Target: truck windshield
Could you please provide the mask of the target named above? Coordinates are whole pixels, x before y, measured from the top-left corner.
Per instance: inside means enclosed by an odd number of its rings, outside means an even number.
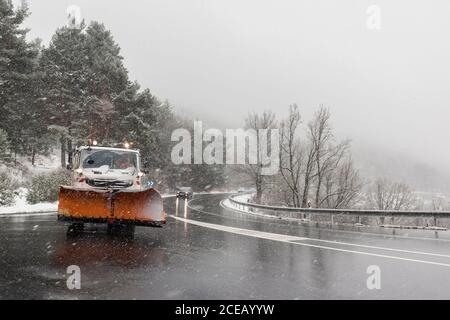
[[[109,169],[122,169],[137,168],[137,154],[133,152],[126,151],[106,150],[97,150],[93,149],[89,150],[86,149],[81,151],[81,158],[82,168],[98,168],[104,166],[108,166]]]

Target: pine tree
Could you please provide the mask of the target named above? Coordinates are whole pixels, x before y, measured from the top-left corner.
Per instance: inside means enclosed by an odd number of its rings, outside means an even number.
[[[50,130],[59,137],[61,148],[61,166],[65,167],[67,149],[70,149],[70,143],[73,138],[82,135],[83,127],[87,122],[83,117],[83,113],[88,99],[87,93],[89,74],[88,62],[89,58],[86,46],[86,36],[83,30],[85,27],[84,23],[78,28],[73,28],[63,27],[57,30],[51,41],[49,47],[44,49],[40,61],[40,70],[43,75],[43,82],[46,88],[42,97],[49,109],[48,116],[48,122]]]
[[[166,103],[162,103],[147,90],[137,93],[134,102],[127,108],[122,108],[121,118],[118,133],[123,136],[116,139],[125,139],[134,142],[135,147],[142,150],[144,157],[143,161],[151,164],[151,168],[157,168],[161,169],[166,167],[170,160],[170,135],[171,131],[169,126],[173,118],[171,107]]]
[[[28,30],[20,28],[28,14],[28,9],[25,2],[18,9],[14,9],[11,1],[4,0],[0,0],[0,110],[0,128],[5,130],[11,143],[14,154],[21,153],[26,153],[30,135],[26,135],[28,120],[33,117],[30,113],[30,105],[33,104],[36,97],[36,93],[33,84],[36,79],[36,66],[39,50],[39,46],[38,42],[27,42],[25,38]]]
[[[119,98],[127,94],[133,85],[129,82],[127,69],[123,66],[123,59],[120,55],[120,47],[114,40],[110,31],[106,29],[104,25],[97,22],[92,22],[86,30],[86,48],[89,59],[87,61],[89,72],[89,77],[87,87],[87,93],[88,101],[84,110],[83,116],[87,123],[87,134],[94,137],[100,141],[110,138],[110,134],[111,128],[117,124],[119,113],[116,106]],[[127,100],[128,107],[131,100]],[[132,100],[136,92],[134,90]]]
[[[8,137],[6,133],[3,129],[0,129],[0,163],[6,163],[10,161],[10,144],[8,140]]]
[[[125,104],[120,107],[126,110],[134,100],[137,91],[128,80],[128,72],[123,64],[119,46],[115,43],[111,34],[103,25],[93,21],[88,27],[83,23],[77,28],[63,27],[57,30],[48,48],[43,50],[40,66],[44,76],[44,81],[47,88],[45,95],[46,103],[51,108],[50,117],[51,130],[59,135],[61,143],[61,165],[65,166],[65,153],[70,147],[70,141],[86,141],[88,137],[101,141],[111,140],[114,135],[110,129],[116,127],[123,112],[118,111],[117,104]]]

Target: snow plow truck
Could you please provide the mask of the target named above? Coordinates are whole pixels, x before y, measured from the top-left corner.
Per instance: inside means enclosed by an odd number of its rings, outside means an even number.
[[[140,226],[161,227],[166,221],[166,215],[164,211],[162,198],[144,172],[141,163],[141,159],[139,150],[124,148],[116,148],[92,146],[88,145],[75,149],[69,162],[68,168],[73,172],[73,186],[60,186],[58,212],[58,220],[72,222],[71,227],[76,230],[82,230],[85,223],[107,223],[109,233],[116,227],[124,228],[134,234],[134,226]]]

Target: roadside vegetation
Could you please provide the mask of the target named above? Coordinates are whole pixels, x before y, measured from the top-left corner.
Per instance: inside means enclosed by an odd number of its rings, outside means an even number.
[[[62,185],[71,185],[71,176],[70,172],[66,170],[61,169],[48,173],[43,173],[34,175],[31,179],[27,195],[27,202],[30,204],[34,204],[42,202],[53,202],[57,201],[59,188]]]

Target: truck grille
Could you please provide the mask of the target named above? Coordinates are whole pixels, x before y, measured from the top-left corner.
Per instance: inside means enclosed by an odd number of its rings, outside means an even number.
[[[126,188],[132,186],[133,182],[132,181],[128,181],[112,180],[112,181],[96,179],[86,179],[86,183],[91,186],[95,187],[108,188]]]

